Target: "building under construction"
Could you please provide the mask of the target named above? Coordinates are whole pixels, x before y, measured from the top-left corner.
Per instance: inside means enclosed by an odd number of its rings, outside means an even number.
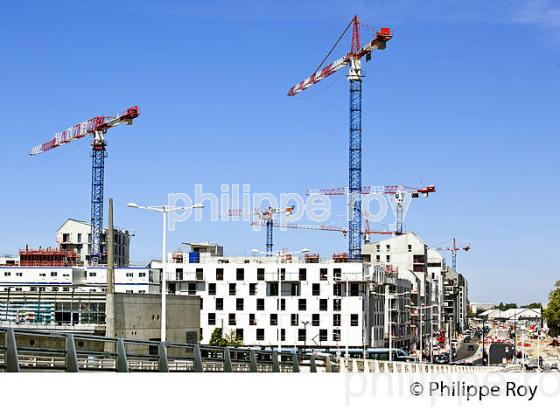
[[[20,251],[20,266],[34,267],[52,267],[71,266],[75,266],[78,260],[78,256],[75,252],[49,248],[43,249],[31,249],[27,248]]]

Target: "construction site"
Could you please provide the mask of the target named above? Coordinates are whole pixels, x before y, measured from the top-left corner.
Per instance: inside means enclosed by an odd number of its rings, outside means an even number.
[[[346,202],[348,226],[287,222],[281,217],[295,214],[296,206],[266,206],[253,209],[229,208],[223,211],[230,217],[250,216],[252,228],[264,229],[264,250],[251,249],[248,255],[230,254],[218,236],[210,241],[173,243],[169,247],[166,241],[168,215],[192,209],[204,213],[207,202],[180,207],[173,204],[147,206],[129,202],[128,207],[156,212],[163,216],[163,244],[160,258],[138,265],[131,264],[131,230],[113,227],[112,207],[107,224],[104,209],[108,201],[105,194],[107,152],[107,133],[117,135],[121,125],[141,127],[151,119],[134,104],[114,116],[98,115],[55,134],[51,139],[32,148],[29,155],[48,158],[50,152],[64,150],[76,140],[89,139],[91,147],[91,193],[88,221],[68,218],[55,233],[57,248],[22,249],[19,254],[0,259],[0,312],[2,323],[17,327],[56,329],[106,336],[140,337],[113,309],[115,294],[128,293],[149,301],[149,308],[134,304],[134,296],[119,299],[119,311],[145,312],[134,318],[135,326],[145,327],[143,337],[164,342],[210,344],[218,331],[238,344],[262,348],[314,350],[346,357],[366,357],[383,351],[389,361],[401,354],[419,361],[458,360],[458,342],[473,326],[469,312],[469,282],[457,259],[471,250],[471,245],[448,231],[449,240],[430,245],[404,223],[410,206],[422,198],[445,194],[445,187],[433,184],[411,186],[390,181],[385,185],[368,185],[369,175],[362,175],[362,124],[375,116],[362,114],[363,87],[374,86],[374,78],[366,79],[362,65],[368,62],[374,73],[376,59],[390,58],[392,44],[398,40],[390,27],[381,27],[373,31],[354,15],[313,74],[288,89],[287,96],[293,98],[340,71],[345,73],[348,83],[347,186],[321,188],[293,187],[307,197],[320,196]],[[275,233],[280,230],[319,231],[338,233],[348,243],[327,257],[308,248],[289,250],[289,246],[275,247]],[[368,209],[363,208],[363,199],[373,195],[385,198],[394,212],[394,221],[384,227],[372,222]],[[350,49],[340,57],[332,54],[345,40],[350,40]],[[186,306],[184,312],[177,308],[166,314],[166,299],[168,295],[176,306]],[[310,100],[301,105],[301,110],[309,109]],[[343,138],[331,143],[344,147]],[[324,168],[326,174],[342,167]],[[319,98],[329,99],[328,91]],[[61,123],[68,121],[60,114]],[[115,317],[119,324],[115,333]]]

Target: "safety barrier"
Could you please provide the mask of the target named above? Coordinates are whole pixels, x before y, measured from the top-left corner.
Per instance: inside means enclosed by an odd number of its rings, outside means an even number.
[[[503,367],[489,367],[446,365],[439,365],[343,358],[320,354],[306,354],[247,348],[220,347],[197,344],[193,345],[154,341],[147,341],[82,334],[48,332],[0,327],[0,371],[15,372],[43,371],[52,372],[60,371],[69,372],[92,371],[135,372],[303,372],[315,373],[320,372],[332,373],[336,372],[393,373],[465,373],[499,371],[505,371]]]

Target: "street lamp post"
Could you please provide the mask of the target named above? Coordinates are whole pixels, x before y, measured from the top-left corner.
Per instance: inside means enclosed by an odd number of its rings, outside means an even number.
[[[128,203],[127,206],[133,208],[141,209],[159,212],[163,215],[162,238],[162,267],[161,290],[161,335],[160,340],[165,343],[166,339],[166,326],[167,322],[166,317],[167,310],[166,301],[167,287],[166,274],[166,267],[167,262],[166,247],[167,219],[167,214],[181,210],[202,208],[205,206],[201,204],[196,204],[191,206],[181,207],[171,207],[166,205],[152,206],[142,206],[135,203]]]
[[[394,300],[396,296],[403,296],[411,293],[407,291],[400,293],[396,293],[390,294],[389,288],[389,284],[385,284],[384,289],[384,294],[372,292],[373,293],[384,297],[385,303],[385,318],[387,322],[389,349],[389,361],[392,362],[392,354],[393,350],[392,343],[392,326],[394,322],[391,321],[392,317],[392,310],[389,305],[389,300]]]
[[[417,308],[419,311],[420,322],[419,331],[419,360],[421,364],[423,361],[423,310],[428,309],[432,309],[439,305],[435,304],[427,306],[422,305],[418,306],[406,305],[405,308]],[[430,329],[430,334],[431,334],[430,338],[432,345],[430,348],[430,352],[433,347],[433,331],[434,330]],[[432,318],[430,318],[428,322],[429,322],[431,327]]]

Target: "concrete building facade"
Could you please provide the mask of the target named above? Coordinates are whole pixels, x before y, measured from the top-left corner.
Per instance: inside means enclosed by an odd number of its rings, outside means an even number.
[[[86,266],[90,264],[91,227],[88,222],[72,219],[68,219],[57,231],[56,242],[61,250],[76,252],[82,265]],[[114,228],[114,248],[115,266],[120,267],[128,266],[130,262],[130,239],[131,235],[129,231],[125,229]],[[100,264],[106,264],[107,242],[107,228],[103,229],[101,248],[102,258]]]
[[[311,263],[300,260],[282,261],[274,257],[218,257],[207,254],[201,255],[199,263],[185,263],[186,258],[178,258],[182,263],[170,262],[167,266],[168,288],[170,293],[181,295],[196,295],[201,297],[201,321],[202,343],[208,343],[214,328],[222,328],[225,335],[232,331],[247,345],[258,346],[274,346],[281,345],[286,347],[345,348],[382,347],[384,342],[384,298],[382,285],[384,278],[384,267],[363,263],[336,263],[329,261]],[[153,261],[150,268],[161,270],[161,262]]]

